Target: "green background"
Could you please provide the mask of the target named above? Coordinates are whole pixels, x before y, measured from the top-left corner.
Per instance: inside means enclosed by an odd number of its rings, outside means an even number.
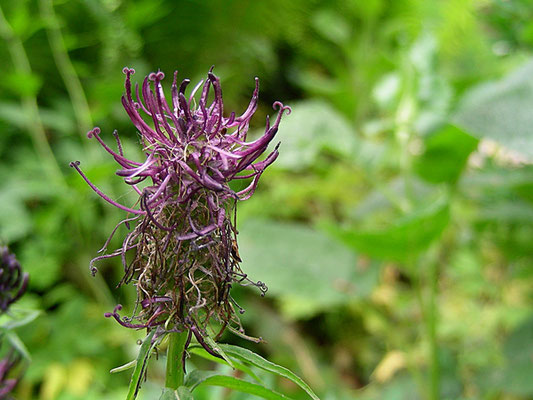
[[[222,341],[247,347],[299,373],[323,400],[366,399],[533,399],[533,58],[533,6],[529,0],[336,0],[176,0],[0,0],[0,239],[12,248],[31,277],[30,290],[16,306],[43,311],[32,324],[16,330],[33,356],[15,396],[20,400],[122,399],[127,391],[129,372],[110,375],[108,370],[134,359],[144,332],[133,332],[102,316],[120,302],[131,308],[135,295],[132,287],[115,288],[121,277],[119,261],[100,262],[97,278],[90,277],[88,263],[124,214],[101,200],[68,165],[76,159],[93,182],[120,202],[132,204],[132,191],[114,173],[118,168],[99,146],[84,134],[98,125],[106,142],[113,143],[112,131],[117,128],[132,159],[143,159],[135,130],[121,106],[125,66],[136,68],[136,82],[157,69],[199,82],[213,64],[223,86],[226,111],[246,109],[257,75],[261,80],[260,103],[252,129],[261,129],[274,101],[281,100],[294,111],[282,121],[280,157],[265,173],[253,198],[239,205],[240,250],[245,272],[270,286],[265,299],[252,289],[234,288],[234,296],[247,310],[242,319],[250,335],[262,336],[268,343],[257,345],[226,334]],[[164,379],[164,357],[152,361],[141,399],[158,398]],[[195,390],[198,400],[236,400],[253,398],[219,388]],[[290,382],[265,376],[265,384],[295,399],[307,398]],[[189,367],[217,368],[191,356]]]

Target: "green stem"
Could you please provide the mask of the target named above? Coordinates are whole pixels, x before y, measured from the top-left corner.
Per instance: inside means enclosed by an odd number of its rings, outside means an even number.
[[[166,381],[165,386],[174,390],[183,385],[184,379],[184,375],[183,354],[185,350],[185,346],[188,336],[188,330],[183,332],[173,332],[169,334],[169,344],[167,354]]]
[[[55,63],[64,82],[72,102],[78,126],[83,135],[92,128],[93,124],[89,106],[82,86],[75,69],[70,59],[51,0],[40,0],[39,4],[41,14],[46,23],[46,30]]]
[[[64,178],[56,159],[48,142],[45,130],[40,117],[36,96],[27,94],[21,96],[22,105],[27,118],[27,127],[30,134],[36,150],[44,165],[51,177],[55,178],[59,184],[64,184]],[[4,15],[2,8],[0,6],[0,36],[5,42],[14,66],[16,70],[30,76],[32,72],[30,63],[21,40],[14,32]]]
[[[436,260],[432,260],[429,265],[429,294],[427,316],[426,320],[428,337],[430,349],[430,357],[431,361],[430,372],[430,400],[438,400],[440,397],[440,364],[438,350],[437,336],[438,314],[437,300],[438,290],[438,263]]]

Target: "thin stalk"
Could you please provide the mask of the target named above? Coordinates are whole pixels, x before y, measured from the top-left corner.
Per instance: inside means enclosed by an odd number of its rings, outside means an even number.
[[[46,23],[46,31],[55,63],[67,89],[72,102],[80,133],[84,134],[90,130],[93,126],[90,110],[84,91],[78,76],[68,54],[63,38],[56,14],[51,0],[40,0],[39,2],[41,15]]]
[[[428,340],[429,340],[431,365],[430,366],[430,389],[429,398],[432,400],[438,400],[440,397],[440,377],[441,379],[440,363],[438,351],[437,335],[438,315],[437,299],[438,291],[438,270],[438,264],[435,260],[429,264],[429,295],[426,319]]]
[[[64,185],[64,178],[59,166],[47,139],[46,134],[39,112],[36,96],[27,94],[21,96],[21,100],[24,111],[27,117],[27,128],[30,134],[36,151],[39,157],[50,174],[57,182]],[[0,6],[0,37],[5,41],[14,66],[16,70],[26,75],[30,76],[32,72],[31,66],[28,57],[21,40],[14,32],[4,15],[2,8]]]
[[[183,385],[184,379],[184,374],[183,355],[188,336],[188,331],[182,332],[173,332],[169,334],[169,344],[167,354],[166,378],[165,386],[174,390]]]
[[[423,321],[424,332],[429,348],[429,378],[425,387],[425,397],[429,400],[439,400],[440,396],[441,376],[437,336],[438,320],[438,307],[437,303],[438,291],[438,256],[439,252],[430,250],[426,257],[422,257],[418,262],[418,275],[416,281],[416,290]],[[425,270],[428,273],[424,274]]]

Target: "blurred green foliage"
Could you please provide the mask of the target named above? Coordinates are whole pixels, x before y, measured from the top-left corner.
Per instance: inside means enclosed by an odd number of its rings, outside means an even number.
[[[261,77],[261,106],[254,121],[259,128],[275,99],[293,106],[293,114],[284,120],[278,136],[282,142],[280,159],[267,171],[254,198],[239,205],[243,268],[254,278],[271,286],[265,300],[252,290],[235,288],[235,297],[248,311],[242,316],[248,333],[268,340],[257,346],[227,334],[223,340],[248,347],[299,373],[323,399],[527,399],[533,397],[532,305],[533,169],[532,105],[533,6],[529,0],[329,0],[203,0],[0,0],[0,238],[14,249],[31,277],[31,290],[19,305],[44,311],[32,324],[16,330],[33,357],[16,399],[60,400],[125,398],[129,373],[108,374],[109,370],[135,358],[142,332],[131,332],[102,317],[119,302],[131,307],[134,299],[131,288],[115,288],[122,274],[117,262],[102,262],[96,279],[89,275],[88,263],[122,215],[101,201],[67,165],[80,159],[88,176],[104,191],[126,203],[132,194],[114,173],[116,167],[84,133],[94,125],[100,126],[108,143],[113,129],[119,130],[127,152],[140,155],[134,130],[120,106],[124,66],[135,67],[137,79],[158,68],[170,76],[174,69],[197,82],[212,64],[222,80],[227,110],[241,110],[250,98],[255,76]],[[164,378],[164,362],[153,361],[141,398],[158,398]],[[249,399],[253,396],[201,386],[195,393],[195,399]],[[267,385],[298,400],[306,397],[293,384],[257,372]],[[190,368],[206,362],[192,355]]]

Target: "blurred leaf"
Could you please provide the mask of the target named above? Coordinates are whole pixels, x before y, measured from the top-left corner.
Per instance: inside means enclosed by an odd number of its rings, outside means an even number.
[[[499,81],[483,84],[472,89],[464,96],[455,114],[452,118],[452,122],[469,133],[479,138],[489,138],[503,145],[528,157],[533,159],[533,132],[531,128],[533,124],[533,80],[533,61],[530,61],[521,67],[513,71]]]
[[[11,101],[7,102],[2,100],[0,103],[0,119],[5,121],[12,125],[20,128],[25,129],[27,125],[27,118],[26,113],[23,107],[20,103]]]
[[[6,336],[10,344],[19,354],[23,356],[26,360],[31,361],[31,356],[28,351],[25,345],[20,339],[14,332],[8,332]]]
[[[472,137],[453,125],[447,125],[426,139],[425,150],[422,156],[416,159],[414,167],[417,173],[426,180],[433,183],[440,183],[445,182],[452,183],[456,182],[465,166],[469,156],[477,147],[478,140]]]
[[[356,146],[355,133],[346,120],[333,108],[327,103],[321,100],[308,100],[291,105],[292,111],[291,115],[285,117],[276,138],[282,142],[280,154],[276,162],[276,166],[294,170],[301,170],[312,166],[320,152],[324,150],[349,158],[353,156]]]
[[[504,346],[504,351],[506,358],[506,366],[503,372],[502,383],[502,388],[505,392],[521,396],[533,396],[533,318],[530,318],[511,333],[505,341]]]
[[[331,223],[324,223],[324,228],[332,234],[357,251],[377,259],[403,261],[410,259],[426,249],[433,241],[439,237],[449,221],[449,207],[446,197],[442,197],[430,204],[415,210],[381,228],[361,230],[356,227],[344,229]]]
[[[250,363],[255,366],[264,370],[278,375],[288,379],[296,384],[301,388],[314,400],[319,400],[318,398],[311,388],[300,378],[290,370],[269,361],[249,350],[244,348],[232,345],[222,344],[221,347],[229,354],[243,361]]]
[[[25,73],[21,71],[9,73],[2,75],[0,82],[0,86],[1,86],[11,91],[15,94],[21,97],[36,96],[40,89],[42,85],[42,79],[38,76],[34,74],[30,73]]]
[[[15,186],[7,186],[9,187],[4,187],[0,193],[0,204],[3,204],[0,208],[0,240],[10,243],[27,235],[31,230],[33,225],[32,220],[20,196],[20,191]]]
[[[533,166],[523,166],[514,168],[488,167],[481,170],[474,170],[461,178],[460,185],[461,191],[469,198],[475,200],[479,205],[478,219],[484,221],[515,222],[524,223],[533,219]]]
[[[202,371],[196,370],[188,374],[186,380],[186,386],[193,390],[200,385],[205,385],[220,386],[224,387],[245,393],[251,394],[270,400],[278,400],[289,399],[289,397],[257,384],[252,383],[236,378],[230,376],[218,375],[211,371]]]
[[[43,313],[39,310],[27,310],[11,309],[9,316],[5,315],[0,316],[0,328],[7,330],[11,330],[28,324],[34,321],[38,317]],[[3,322],[5,318],[6,322]]]
[[[358,266],[357,257],[349,250],[322,233],[302,225],[259,220],[248,220],[239,227],[240,233],[239,237],[241,256],[243,260],[243,269],[251,279],[264,281],[269,287],[269,293],[279,297],[281,308],[293,318],[308,317],[329,307],[346,302],[353,298],[368,296],[376,282],[378,271],[374,266]]]
[[[342,15],[330,9],[325,9],[319,11],[314,14],[311,22],[316,31],[325,38],[339,45],[343,45],[350,39],[351,31],[351,27]]]

